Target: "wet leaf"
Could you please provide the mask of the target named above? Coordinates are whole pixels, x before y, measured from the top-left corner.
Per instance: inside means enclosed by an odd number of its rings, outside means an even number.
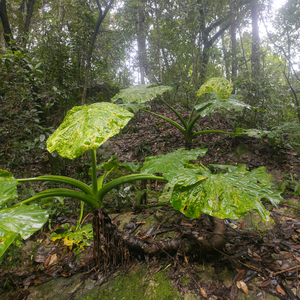
[[[120,93],[119,93],[112,98],[112,102],[116,102],[119,98],[120,99],[125,103],[132,103],[130,102],[143,103],[149,101],[164,93],[165,91],[169,91],[173,89],[172,87],[168,86],[150,86],[144,85],[140,84],[142,85],[137,85],[120,91]]]
[[[10,172],[1,169],[0,172],[0,205],[2,205],[6,203],[14,200],[18,198],[17,189],[17,181]]]
[[[43,226],[48,219],[48,215],[47,211],[42,210],[37,204],[33,204],[27,206],[25,205],[14,207],[7,208],[0,210],[0,255],[1,257],[7,248],[13,241],[19,233],[24,240],[29,237],[39,229]]]
[[[6,230],[0,226],[0,257],[1,257],[8,247],[12,244],[14,240],[18,235],[18,233],[8,230]]]
[[[129,121],[133,116],[133,114],[113,103],[101,102],[103,103],[97,103],[87,106],[74,106],[67,114],[61,125],[58,128],[47,140],[47,148],[50,153],[55,150],[62,156],[71,159],[73,159],[81,155],[86,151],[90,149],[96,149],[111,137],[118,133]]]
[[[167,204],[170,202],[174,186],[172,185],[173,184],[167,183],[164,188],[163,191],[158,200],[158,204],[162,205]]]
[[[142,173],[151,173],[149,174],[158,173],[166,173],[171,171],[175,171],[180,169],[183,170],[185,165],[191,160],[196,160],[198,156],[204,156],[208,149],[195,149],[188,151],[182,148],[165,155],[161,155],[152,157],[147,157],[141,170]]]
[[[281,198],[280,193],[273,190],[271,182],[267,182],[267,176],[263,176],[261,172],[266,169],[254,170],[248,173],[245,166],[241,165],[232,172],[223,174],[209,175],[208,170],[203,170],[203,174],[207,177],[205,180],[201,174],[201,168],[199,168],[198,174],[194,174],[200,178],[198,182],[192,185],[185,186],[183,182],[177,183],[174,188],[171,203],[173,208],[180,211],[189,217],[197,218],[203,213],[223,219],[226,218],[237,219],[249,210],[256,210],[264,221],[269,220],[269,214],[259,200],[262,198],[267,198],[276,205]],[[169,174],[166,172],[166,178]],[[187,182],[190,183],[190,177]],[[177,173],[181,173],[180,169]],[[258,182],[260,178],[262,182]]]

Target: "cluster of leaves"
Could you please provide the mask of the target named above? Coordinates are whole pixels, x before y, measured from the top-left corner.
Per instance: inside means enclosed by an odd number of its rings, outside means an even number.
[[[264,221],[268,219],[268,213],[260,202],[261,198],[268,198],[275,206],[280,200],[280,194],[272,189],[269,176],[265,174],[265,169],[261,168],[248,172],[245,166],[233,167],[226,167],[229,173],[213,175],[207,168],[200,164],[190,164],[190,160],[195,160],[206,153],[207,149],[197,149],[189,151],[179,149],[169,154],[146,158],[140,173],[121,176],[106,183],[107,176],[114,170],[124,167],[134,173],[138,171],[138,166],[128,163],[119,163],[116,156],[106,163],[96,166],[96,149],[108,139],[120,131],[128,122],[132,118],[133,114],[121,107],[111,103],[96,103],[88,106],[75,107],[69,111],[61,125],[47,140],[47,146],[50,153],[55,150],[62,156],[73,159],[90,149],[92,165],[91,169],[92,187],[77,180],[67,177],[50,175],[16,180],[10,172],[1,170],[0,175],[0,203],[1,207],[0,222],[0,254],[1,256],[18,235],[26,239],[37,230],[42,227],[49,217],[48,212],[40,208],[39,204],[31,203],[41,199],[50,199],[58,196],[75,198],[87,204],[95,211],[104,205],[103,198],[110,191],[119,185],[138,180],[167,180],[173,187],[171,198],[171,203],[173,207],[190,217],[197,218],[203,213],[220,218],[237,218],[249,210],[256,209]],[[66,184],[76,188],[81,191],[61,188],[44,190],[30,198],[15,204],[13,203],[18,197],[16,184],[27,181],[49,181]],[[208,90],[212,92],[217,92],[212,82]],[[98,180],[97,173],[99,169],[105,171]],[[228,91],[218,94],[228,96]],[[156,174],[161,172],[164,176],[156,176]],[[202,110],[207,107],[214,103],[208,103]],[[196,121],[199,113],[192,123]],[[70,235],[66,238],[70,241]]]
[[[288,122],[279,126],[273,127],[269,130],[247,129],[241,130],[240,133],[244,133],[250,136],[258,138],[267,138],[270,145],[275,149],[281,146],[286,146],[295,150],[300,155],[300,124],[295,122]]]
[[[0,106],[1,104],[0,119],[1,126],[0,130],[1,142],[0,154],[7,167],[10,164],[15,165],[19,163],[25,163],[26,155],[32,150],[36,151],[36,155],[39,157],[46,147],[45,144],[47,132],[43,118],[43,108],[37,91],[41,85],[40,79],[42,72],[39,70],[41,63],[29,58],[24,52],[7,50],[4,54],[0,55]]]
[[[68,227],[67,223],[66,226],[60,226],[62,227],[58,229],[61,229],[65,231],[62,233],[57,233],[53,232],[50,236],[51,240],[54,241],[58,240],[62,240],[65,246],[69,247],[71,249],[75,246],[79,246],[81,250],[82,249],[90,245],[92,240],[93,240],[92,224],[88,224],[82,228],[78,227],[76,229],[74,224],[71,228],[66,228],[64,227]]]

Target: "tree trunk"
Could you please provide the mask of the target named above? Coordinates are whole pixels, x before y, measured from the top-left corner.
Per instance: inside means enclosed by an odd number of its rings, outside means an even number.
[[[0,18],[3,26],[4,36],[4,37],[6,44],[9,44],[12,38],[12,34],[8,18],[6,7],[6,0],[0,0]]]
[[[138,51],[138,57],[139,67],[141,79],[141,84],[145,84],[145,76],[149,81],[150,83],[155,82],[157,82],[156,81],[155,77],[154,77],[147,58],[146,36],[145,33],[145,13],[144,8],[145,4],[145,0],[142,0],[136,7],[136,21],[135,25],[137,37]]]
[[[236,32],[236,15],[235,0],[231,0],[230,3],[230,13],[231,17],[230,28],[231,44],[232,52],[232,56],[231,67],[232,65],[231,72],[231,78],[232,82],[234,82],[237,76],[237,51]]]
[[[226,79],[229,80],[230,80],[230,76],[229,65],[230,65],[229,56],[230,55],[226,48],[225,40],[224,35],[223,33],[221,37],[222,42],[223,54],[224,56],[225,70]]]
[[[251,4],[251,9],[252,29],[252,47],[251,64],[252,78],[258,80],[260,76],[260,46],[259,29],[258,25],[259,13],[259,9],[258,0],[253,0]]]
[[[25,48],[27,40],[27,35],[29,31],[30,24],[33,13],[34,7],[36,0],[30,0],[25,4],[27,4],[26,11],[26,16],[23,33],[22,42],[22,47],[24,47]]]
[[[161,83],[162,83],[162,57],[160,43],[160,36],[159,19],[158,8],[157,4],[157,0],[155,0],[155,17],[156,21],[157,39],[157,51],[158,57],[159,73],[159,77],[158,82]]]
[[[105,18],[109,10],[114,2],[114,0],[111,0],[107,6],[106,7],[104,13],[102,10],[100,5],[99,0],[96,0],[98,5],[99,13],[98,18],[93,35],[91,41],[87,57],[87,59],[85,71],[85,75],[83,89],[81,101],[81,105],[84,105],[85,103],[87,88],[89,71],[90,69],[92,55],[96,39],[100,26]]]

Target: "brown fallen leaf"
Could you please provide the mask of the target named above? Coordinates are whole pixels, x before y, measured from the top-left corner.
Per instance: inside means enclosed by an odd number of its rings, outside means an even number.
[[[286,295],[285,291],[282,289],[280,285],[277,285],[276,288],[277,292],[284,296]]]
[[[240,280],[241,281],[237,281],[237,284],[236,282],[238,288],[242,290],[243,290],[244,293],[248,295],[249,293],[248,287],[244,281]]]
[[[208,296],[206,292],[203,288],[200,287],[200,292],[203,298],[204,296],[205,300]]]
[[[48,265],[50,266],[51,265],[59,260],[59,259],[56,253],[52,255]]]
[[[269,279],[264,281],[260,284],[260,287],[266,287],[270,285],[271,284],[271,280]]]

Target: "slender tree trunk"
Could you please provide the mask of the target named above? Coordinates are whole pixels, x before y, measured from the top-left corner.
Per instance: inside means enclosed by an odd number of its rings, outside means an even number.
[[[0,49],[5,49],[5,45],[4,32],[2,25],[2,22],[0,25]]]
[[[114,2],[114,0],[111,0],[106,7],[104,13],[102,10],[100,5],[99,0],[96,0],[98,5],[99,13],[98,18],[93,35],[91,41],[87,57],[87,59],[85,71],[85,76],[81,101],[81,105],[84,105],[85,103],[87,88],[89,71],[90,69],[92,55],[96,39],[100,26],[105,18],[109,10]]]
[[[135,26],[137,35],[138,55],[138,60],[140,76],[141,84],[145,84],[145,73],[143,59],[146,49],[146,39],[144,33],[144,17],[143,10],[141,6],[141,4],[140,4],[136,6],[136,21]]]
[[[225,67],[225,73],[227,80],[230,80],[230,76],[229,65],[230,65],[229,56],[230,55],[226,48],[225,40],[224,35],[223,33],[221,37],[222,43],[223,53],[224,57]]]
[[[240,41],[243,55],[244,62],[246,69],[247,71],[248,69],[248,62],[246,56],[244,47],[243,42],[242,34],[240,30],[238,30],[239,32]]]
[[[145,13],[144,9],[145,5],[145,0],[142,0],[136,7],[136,31],[137,35],[138,51],[138,56],[139,66],[141,78],[141,83],[145,85],[145,77],[151,82],[149,83],[155,82],[157,82],[156,81],[155,77],[154,77],[147,58],[147,53],[145,27]]]
[[[159,74],[159,83],[162,83],[162,56],[160,42],[160,33],[159,22],[159,18],[158,9],[157,0],[155,0],[155,16],[156,20],[157,36],[158,36],[157,41],[157,50],[158,56]]]
[[[259,9],[258,0],[253,0],[251,4],[251,9],[252,29],[252,48],[251,65],[252,77],[258,80],[260,76],[260,47],[259,28],[258,24],[259,14]]]
[[[235,0],[231,0],[230,3],[230,14],[231,18],[230,27],[231,45],[232,51],[231,70],[231,78],[232,82],[234,82],[237,76],[237,51],[236,32],[236,15]]]

